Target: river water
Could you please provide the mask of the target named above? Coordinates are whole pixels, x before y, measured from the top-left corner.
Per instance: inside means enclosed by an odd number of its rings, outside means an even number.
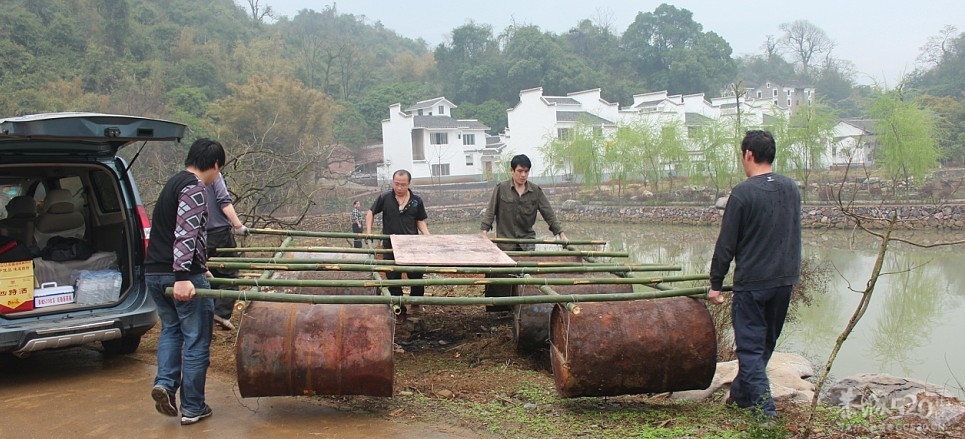
[[[944,386],[960,397],[965,396],[965,301],[965,246],[922,248],[894,242],[890,245],[882,272],[888,274],[879,278],[871,303],[855,330],[845,342],[831,371],[831,383],[848,375],[866,372],[884,373],[913,378]],[[862,232],[804,230],[804,258],[812,258],[817,266],[826,267],[825,281],[819,282],[810,305],[799,307],[794,319],[787,324],[777,350],[800,353],[814,363],[816,371],[822,369],[837,338],[854,312],[862,291],[868,282],[878,252],[878,241]],[[584,222],[565,224],[569,239],[602,239],[610,242],[608,249],[629,252],[631,262],[680,265],[684,274],[707,273],[717,234],[717,228],[684,226],[597,224]],[[965,233],[917,232],[901,236],[920,243],[965,239]],[[433,233],[478,233],[478,222],[429,225]],[[541,238],[549,238],[544,223],[538,223],[537,231]]]

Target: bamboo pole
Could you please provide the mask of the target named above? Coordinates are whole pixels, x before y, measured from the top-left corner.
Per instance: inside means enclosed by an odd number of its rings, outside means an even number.
[[[375,281],[338,279],[334,280],[242,279],[210,278],[209,282],[213,285],[279,286],[306,287],[340,287],[361,288],[387,286],[410,286],[475,285],[596,285],[619,284],[653,284],[708,279],[708,275],[686,275],[682,276],[674,276],[643,278],[519,278],[512,277],[506,278],[440,278],[405,280],[379,280]]]
[[[277,235],[290,236],[335,238],[360,239],[380,240],[389,239],[391,235],[377,234],[368,234],[345,232],[318,232],[291,230],[269,229],[249,229],[249,233],[258,234]],[[537,243],[541,244],[574,245],[604,245],[608,242],[604,240],[569,240],[541,239],[489,238],[492,242],[515,243]]]
[[[557,250],[559,251],[547,250],[542,251],[538,250],[536,251],[504,251],[504,253],[510,256],[529,256],[533,257],[554,256],[603,257],[613,257],[624,258],[629,257],[629,252],[623,252],[598,251],[582,250],[575,251],[567,250]]]
[[[293,242],[293,237],[286,237],[279,246],[283,248]],[[272,271],[265,270],[259,277],[259,280],[263,280],[267,279],[272,275]],[[244,292],[256,292],[258,289],[257,285],[249,288]],[[247,305],[246,303],[242,303],[242,304],[236,304],[236,307],[240,305],[240,309],[244,309]],[[283,252],[279,252],[274,255],[281,256]]]
[[[630,255],[626,252],[586,251],[565,251],[567,250],[551,251],[505,251],[504,253],[510,256],[531,256],[535,257],[546,256],[586,256],[609,257],[627,257]],[[355,254],[359,253],[370,254],[385,254],[392,253],[392,249],[376,249],[310,246],[312,247],[288,247],[283,250],[290,252],[323,253],[336,253]],[[219,251],[230,251],[238,253],[249,252],[276,252],[282,250],[278,247],[239,247],[237,248],[218,248]]]
[[[490,241],[496,243],[509,243],[532,244],[546,244],[566,246],[569,245],[606,245],[608,242],[604,240],[574,240],[570,239],[566,240],[525,238],[490,238]]]
[[[350,263],[354,260],[342,258],[288,258],[256,257],[214,257],[209,259],[209,262],[224,263],[254,263],[277,264],[333,264]],[[618,267],[666,267],[665,265],[657,264],[619,263],[610,262],[597,264],[581,262],[545,261],[540,262],[534,261],[517,261],[515,267],[580,267],[600,265],[604,265]],[[365,263],[373,265],[395,265],[395,261],[391,260],[377,260],[367,259]],[[678,267],[671,271],[679,271]]]
[[[651,291],[628,293],[525,296],[487,297],[388,296],[346,295],[341,296],[251,292],[228,290],[196,289],[196,296],[214,298],[233,298],[237,300],[316,304],[382,304],[401,305],[405,304],[424,305],[476,305],[504,306],[548,303],[610,302],[654,299],[687,296],[705,299],[710,286],[658,291]],[[169,297],[173,292],[173,288],[167,288],[166,293]]]
[[[284,248],[276,247],[244,247],[217,249],[220,251],[229,251],[237,253],[248,252],[277,252],[281,251],[290,252],[323,253],[363,254],[385,254],[392,253],[391,249],[354,248],[350,247],[330,247],[312,246],[310,247],[288,247]]]
[[[634,267],[611,265],[552,266],[548,267],[501,267],[479,266],[434,266],[382,265],[376,265],[365,263],[333,263],[287,264],[224,262],[208,262],[208,268],[259,270],[292,271],[365,271],[462,274],[514,274],[518,275],[529,274],[608,272],[639,272],[662,271],[682,271],[680,266],[640,266]]]

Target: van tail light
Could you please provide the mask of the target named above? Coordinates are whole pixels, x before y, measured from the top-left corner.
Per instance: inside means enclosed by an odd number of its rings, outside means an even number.
[[[142,227],[143,241],[143,246],[144,254],[146,257],[149,240],[151,229],[151,224],[149,218],[143,205],[137,205],[136,209],[140,223]]]

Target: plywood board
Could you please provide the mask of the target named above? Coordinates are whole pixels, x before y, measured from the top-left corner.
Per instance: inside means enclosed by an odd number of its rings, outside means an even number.
[[[459,235],[391,235],[391,239],[396,265],[458,266],[515,266],[516,262],[507,255],[486,237],[481,234],[463,234]]]

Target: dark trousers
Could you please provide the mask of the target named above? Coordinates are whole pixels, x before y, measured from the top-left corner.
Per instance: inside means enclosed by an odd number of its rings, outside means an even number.
[[[767,364],[773,353],[784,324],[790,301],[792,286],[783,286],[763,290],[745,291],[735,291],[733,295],[732,314],[736,352],[739,367],[738,372],[731,386],[730,395],[732,401],[741,407],[759,409],[763,415],[773,416],[777,414],[775,404],[770,392],[770,386],[766,371]]]
[[[236,241],[230,226],[225,226],[207,230],[207,257],[232,257],[238,254],[234,252],[218,252],[214,250],[217,248],[233,248],[237,247]],[[229,320],[233,312],[235,300],[218,298],[214,300],[214,314]],[[238,270],[211,269],[209,269],[214,277],[223,278],[238,278]],[[235,288],[229,285],[217,285],[215,289],[223,289],[230,290]]]
[[[362,226],[357,224],[353,222],[352,225],[352,229],[353,233],[362,233]],[[354,248],[362,248],[362,240],[357,238],[354,241]]]
[[[424,296],[425,286],[410,286],[410,296]],[[424,273],[416,273],[406,272],[405,274],[407,279],[414,280],[420,280],[424,278]],[[403,273],[397,272],[386,272],[386,276],[388,280],[401,280]],[[393,296],[403,296],[402,287],[395,286],[393,287],[389,287],[390,294]],[[394,260],[394,255],[390,253],[384,256],[384,260]],[[385,244],[382,247],[391,249],[391,245]],[[406,307],[402,305],[402,313],[406,313]]]

